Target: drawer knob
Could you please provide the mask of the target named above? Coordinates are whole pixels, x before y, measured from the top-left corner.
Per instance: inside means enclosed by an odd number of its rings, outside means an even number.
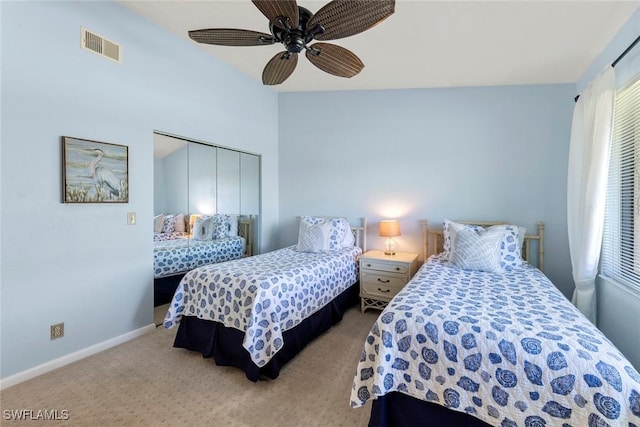
[[[396,267],[396,271],[400,271],[400,267]]]
[[[377,289],[380,293],[381,292],[389,293],[391,291],[388,289],[383,289],[379,288]]]
[[[382,283],[390,283],[390,280],[389,279],[383,280],[379,278],[377,280]]]
[[[371,264],[368,264],[365,266],[370,267],[371,267]]]

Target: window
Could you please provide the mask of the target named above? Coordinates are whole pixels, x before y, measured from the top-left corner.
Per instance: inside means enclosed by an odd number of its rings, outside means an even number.
[[[602,274],[640,294],[640,77],[638,77],[617,92],[615,103],[612,142],[606,204],[602,256]]]

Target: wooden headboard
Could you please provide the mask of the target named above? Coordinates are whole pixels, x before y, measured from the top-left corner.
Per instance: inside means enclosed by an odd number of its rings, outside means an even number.
[[[367,221],[367,217],[361,217],[361,222],[362,226],[356,227],[351,226],[352,233],[354,234],[355,240],[355,245],[361,248],[364,254],[367,249],[366,243]]]
[[[246,244],[245,251],[245,256],[253,256],[253,219],[254,219],[252,215],[242,215],[238,217],[238,234],[245,239]]]
[[[542,271],[544,270],[544,222],[537,222],[537,234],[533,235],[529,234],[525,235],[522,251],[522,258],[533,265],[533,260],[538,262],[534,265]],[[425,260],[432,255],[443,251],[444,241],[443,229],[435,230],[429,228],[429,220],[422,220],[423,228],[423,252]],[[507,222],[501,221],[492,222],[474,221],[455,221],[462,224],[477,225],[484,227],[496,225],[508,224]],[[531,250],[531,241],[537,241],[538,249],[535,259]]]

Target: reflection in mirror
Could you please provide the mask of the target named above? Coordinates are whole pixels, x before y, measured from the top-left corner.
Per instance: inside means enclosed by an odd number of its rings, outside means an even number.
[[[189,232],[187,225],[188,219],[188,153],[189,149],[187,141],[158,134],[154,134],[154,278],[169,276],[180,272],[183,268],[180,258],[188,256]]]
[[[217,168],[218,198],[218,213],[238,215],[240,212],[240,152],[222,148],[217,148],[218,161]]]
[[[246,249],[254,255],[259,253],[259,247],[260,225],[259,217],[260,207],[260,157],[256,155],[245,153],[240,153],[240,199],[241,213],[242,217],[248,219],[250,227],[247,233],[252,236],[249,243],[253,246]]]
[[[188,193],[189,207],[189,212],[193,214],[204,215],[212,215],[218,212],[216,204],[217,194],[216,170],[217,160],[217,150],[213,147],[208,145],[196,143],[189,143],[189,178],[188,187],[183,187],[189,191],[183,191],[186,196]]]
[[[154,134],[154,215],[164,214],[168,212],[182,213],[186,212],[187,205],[187,192],[184,190],[187,188],[188,149],[186,141],[157,134]]]
[[[163,304],[162,299],[170,300],[180,278],[189,270],[205,265],[258,254],[260,198],[260,156],[156,133],[154,139],[154,271],[156,295],[155,305]],[[166,295],[158,300],[158,288],[166,288]]]

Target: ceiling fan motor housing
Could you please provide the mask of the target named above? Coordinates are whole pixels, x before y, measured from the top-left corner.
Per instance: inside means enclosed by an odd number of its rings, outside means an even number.
[[[298,25],[296,28],[282,28],[271,23],[269,25],[270,32],[272,33],[276,41],[283,43],[289,53],[299,53],[305,49],[307,41],[305,38],[307,24],[313,15],[308,9],[298,6],[298,14],[299,12]],[[288,22],[288,18],[283,18],[282,22]]]
[[[305,42],[302,36],[297,34],[293,31],[286,35],[283,42],[286,48],[289,53],[298,53],[303,50],[305,46]]]

